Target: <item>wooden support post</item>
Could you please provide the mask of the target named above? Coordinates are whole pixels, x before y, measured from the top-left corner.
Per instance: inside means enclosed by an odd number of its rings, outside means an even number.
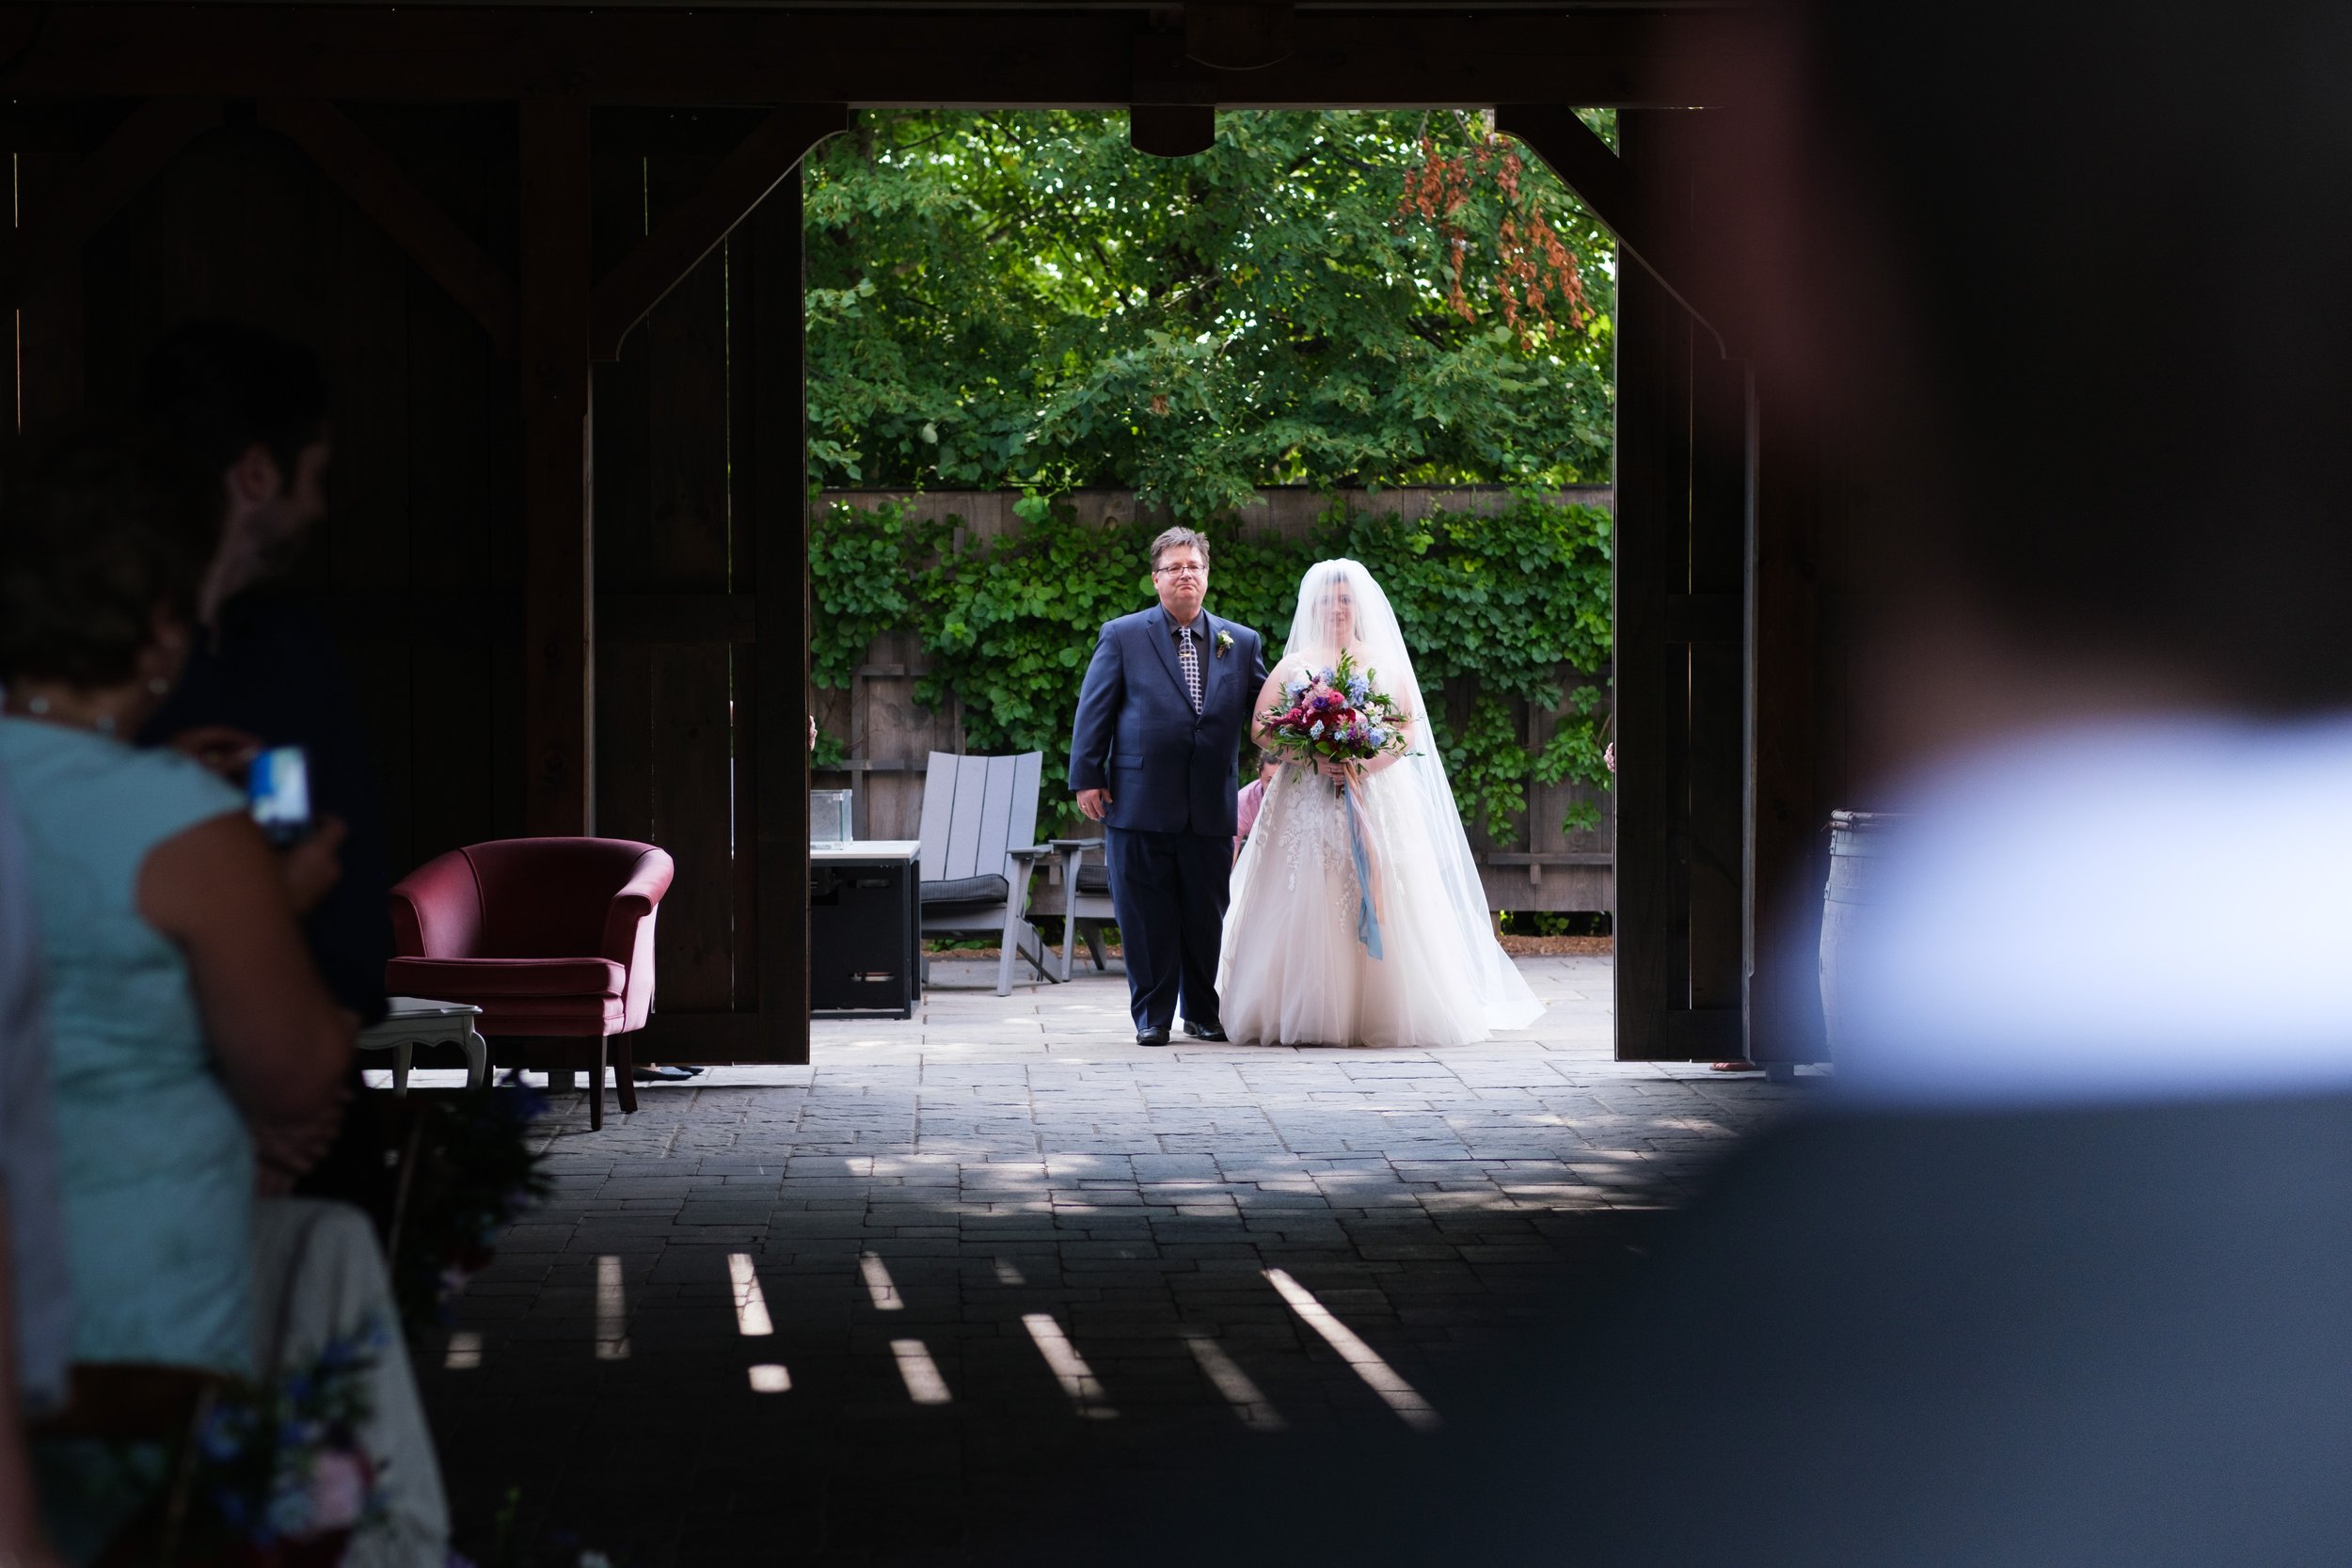
[[[1688,594],[1690,318],[1646,269],[1619,267],[1613,578],[1616,750],[1615,941],[1613,977],[1619,1060],[1673,1059],[1687,1053],[1673,1037],[1669,1015],[1688,1009],[1688,882],[1685,834],[1688,644],[1674,640],[1671,600]],[[1629,113],[1621,117],[1621,142],[1630,169],[1643,173],[1645,125]]]
[[[1690,909],[1689,1043],[1694,1053],[1713,1060],[1743,1056],[1748,888],[1745,847],[1747,701],[1743,617],[1747,555],[1749,366],[1719,357],[1710,333],[1692,329],[1691,369],[1690,591],[1694,603],[1723,602],[1728,612],[1692,627],[1688,654]]]
[[[751,418],[738,426],[757,435],[748,443],[751,486],[748,527],[739,531],[757,604],[751,689],[756,695],[749,786],[755,798],[756,982],[760,1060],[809,1061],[808,1006],[808,548],[801,180],[793,177],[772,193],[753,219],[754,273],[748,299],[757,338]]]
[[[1804,1063],[1827,1058],[1817,966],[1828,848],[1822,830],[1834,801],[1823,798],[1823,648],[1820,547],[1823,469],[1818,409],[1801,408],[1766,379],[1756,412],[1756,486],[1752,523],[1750,846],[1755,932],[1750,948],[1751,1058],[1765,1063]]]
[[[26,287],[15,306],[17,372],[12,426],[7,433],[12,444],[36,451],[80,416],[84,402],[85,358],[82,278],[79,266],[45,269],[40,281]],[[25,221],[38,219],[56,192],[73,178],[75,159],[59,152],[25,152],[15,157],[15,196],[19,225],[9,232],[11,260],[26,236]]]
[[[520,246],[519,334],[523,415],[526,831],[535,836],[594,833],[594,671],[593,489],[590,430],[590,153],[588,108],[576,101],[525,100],[520,106]]]

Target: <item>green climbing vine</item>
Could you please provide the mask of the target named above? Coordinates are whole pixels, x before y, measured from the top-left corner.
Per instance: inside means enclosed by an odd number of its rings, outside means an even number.
[[[1605,511],[1528,496],[1497,515],[1442,512],[1419,519],[1331,511],[1304,539],[1244,534],[1232,523],[1212,524],[1211,610],[1265,633],[1269,661],[1279,655],[1303,570],[1314,560],[1350,556],[1372,569],[1396,609],[1431,704],[1432,740],[1442,752],[1466,825],[1502,840],[1528,808],[1529,786],[1576,782],[1604,790],[1605,693],[1599,680],[1611,656],[1611,519]],[[1032,495],[1015,505],[1025,527],[1009,537],[957,544],[958,521],[920,521],[898,504],[827,507],[812,531],[812,677],[819,688],[846,688],[877,635],[913,628],[930,662],[914,693],[926,706],[961,700],[966,745],[976,752],[1040,750],[1049,789],[1066,784],[1066,751],[1079,687],[1100,625],[1152,602],[1146,555],[1152,526],[1129,520],[1082,524],[1071,510]],[[1532,751],[1514,711],[1518,702],[1556,718],[1549,740]],[[1568,812],[1565,828],[1595,826],[1598,808],[1586,800]],[[839,758],[839,741],[824,736],[818,759]]]

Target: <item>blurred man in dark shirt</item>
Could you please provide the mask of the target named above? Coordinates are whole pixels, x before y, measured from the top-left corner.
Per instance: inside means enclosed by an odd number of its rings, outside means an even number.
[[[142,734],[144,743],[176,745],[226,770],[239,770],[262,748],[298,744],[308,754],[311,800],[323,832],[340,835],[342,878],[306,924],[312,952],[332,991],[366,1023],[382,1018],[389,934],[384,840],[373,770],[351,690],[330,637],[314,618],[273,587],[325,511],[324,479],[329,456],[325,377],[309,351],[255,329],[225,322],[199,322],[177,328],[148,359],[143,392],[146,415],[161,429],[222,473],[227,515],[223,546],[199,609],[204,630],[191,650],[182,683]]]
[[[387,853],[373,774],[355,700],[332,640],[316,619],[275,586],[326,511],[324,483],[329,456],[326,381],[310,351],[258,329],[220,320],[178,326],[149,356],[143,372],[142,413],[155,428],[222,475],[225,519],[222,546],[199,605],[201,632],[191,647],[180,685],[139,736],[143,744],[175,746],[236,780],[262,748],[297,745],[306,751],[315,831],[339,845],[342,876],[304,926],[311,952],[332,993],[366,1025],[387,1011],[383,979],[389,948]],[[337,1144],[300,1189],[358,1203],[386,1219],[380,1130],[362,1097]]]

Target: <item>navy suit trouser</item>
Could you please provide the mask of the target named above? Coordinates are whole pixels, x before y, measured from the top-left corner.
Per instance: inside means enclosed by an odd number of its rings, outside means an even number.
[[[1169,1028],[1180,1008],[1185,1021],[1202,1027],[1220,1027],[1216,978],[1224,919],[1230,899],[1231,839],[1183,832],[1156,832],[1105,828],[1105,853],[1111,896],[1119,926],[1131,993],[1131,1011],[1137,1029]]]

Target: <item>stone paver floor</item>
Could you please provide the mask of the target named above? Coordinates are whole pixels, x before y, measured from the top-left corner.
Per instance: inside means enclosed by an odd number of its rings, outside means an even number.
[[[1041,1503],[1085,1476],[1272,1432],[1415,1418],[1416,1399],[1442,1405],[1448,1368],[1503,1325],[1554,1309],[1621,1219],[1677,1202],[1704,1164],[1802,1091],[1681,1066],[1612,1062],[1606,958],[1522,959],[1550,1010],[1535,1028],[1484,1045],[1438,1051],[1135,1046],[1118,975],[992,995],[993,967],[942,963],[916,1020],[818,1023],[810,1067],[714,1069],[691,1086],[645,1085],[639,1113],[590,1134],[579,1096],[548,1125],[554,1199],[513,1229],[460,1303],[449,1351],[421,1369],[464,1539],[478,1544],[511,1486],[525,1519],[572,1530],[634,1566],[954,1562],[1018,1535]]]

